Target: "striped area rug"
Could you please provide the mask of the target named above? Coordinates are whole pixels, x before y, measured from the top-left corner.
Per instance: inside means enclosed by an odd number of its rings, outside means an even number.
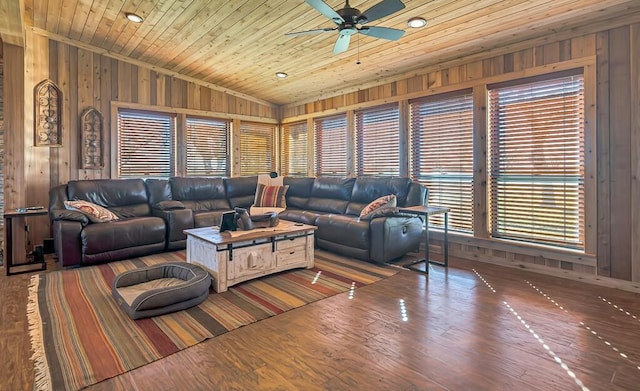
[[[29,290],[28,319],[36,374],[34,390],[77,390],[129,371],[229,331],[339,293],[375,282],[397,273],[398,269],[382,267],[316,250],[314,269],[297,269],[259,278],[231,287],[229,291],[218,294],[213,291],[205,302],[190,309],[148,319],[132,321],[111,297],[111,285],[115,276],[127,270],[167,262],[185,261],[185,251],[177,251],[96,266],[39,274],[32,277]]]

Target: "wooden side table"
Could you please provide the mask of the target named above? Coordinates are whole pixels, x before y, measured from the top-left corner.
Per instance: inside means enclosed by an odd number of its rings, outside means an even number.
[[[23,208],[18,208],[18,209],[6,211],[4,212],[5,238],[6,251],[5,258],[5,268],[7,276],[24,273],[46,270],[46,263],[44,259],[41,261],[29,262],[17,264],[13,264],[13,231],[12,220],[15,218],[25,218],[37,216],[43,216],[49,214],[46,208],[40,209],[30,210]],[[31,265],[39,266],[36,268],[29,268],[15,272],[10,271],[12,267],[27,266]]]
[[[429,263],[437,264],[441,266],[448,267],[448,213],[450,212],[450,208],[439,206],[412,206],[399,208],[400,212],[424,216],[425,226],[425,241],[424,258],[413,262],[404,266],[405,268],[427,274],[429,273]],[[444,214],[444,262],[438,262],[430,260],[429,255],[429,216],[439,214]],[[424,262],[425,266],[424,270],[416,266],[417,265]]]

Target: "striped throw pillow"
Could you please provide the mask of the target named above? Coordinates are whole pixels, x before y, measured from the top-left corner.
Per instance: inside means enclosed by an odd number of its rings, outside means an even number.
[[[256,191],[254,206],[259,207],[275,207],[286,208],[286,202],[285,197],[287,190],[288,192],[289,185],[281,186],[269,186],[258,183]]]

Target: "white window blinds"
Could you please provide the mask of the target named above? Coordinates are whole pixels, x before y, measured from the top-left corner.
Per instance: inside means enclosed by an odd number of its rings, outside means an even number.
[[[584,99],[582,75],[572,75],[553,79],[490,89],[490,175],[491,229],[493,237],[527,241],[580,249],[584,247]]]
[[[447,96],[437,96],[410,102],[410,136],[411,134],[410,162],[411,178],[427,186],[429,190],[429,203],[450,208],[449,219],[449,228],[453,231],[471,233],[473,228],[473,102],[470,92],[461,95]],[[430,220],[430,225],[443,226],[442,215],[434,215]]]
[[[341,115],[332,117],[322,118],[314,121],[316,161],[315,162],[315,171],[317,176],[326,175],[333,175],[342,176],[347,175],[347,128],[346,115]]]
[[[186,174],[189,176],[218,176],[227,177],[230,175],[229,164],[229,146],[230,122],[223,120],[197,118],[187,117],[186,122]]]
[[[274,159],[274,142],[275,126],[270,124],[242,122],[240,126],[240,165],[241,171],[240,175],[254,175],[268,173],[275,170]]]
[[[168,177],[174,174],[175,150],[174,146],[175,128],[175,116],[168,114],[132,110],[118,109],[117,138],[117,175],[122,178],[131,177]]]
[[[307,165],[308,157],[307,148],[308,138],[307,121],[283,125],[282,156],[282,175],[299,176],[307,176]]]
[[[395,176],[399,175],[399,112],[398,105],[375,108],[356,112],[355,117],[356,143],[356,169],[357,175],[386,175]]]

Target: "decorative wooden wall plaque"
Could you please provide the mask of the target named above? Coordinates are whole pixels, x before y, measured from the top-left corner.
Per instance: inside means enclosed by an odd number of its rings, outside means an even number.
[[[34,140],[35,146],[62,146],[61,132],[62,130],[61,123],[61,116],[62,94],[58,87],[50,80],[45,79],[36,86],[34,90]]]
[[[81,148],[81,165],[83,169],[98,169],[103,167],[103,116],[97,109],[90,107],[83,111],[80,120]]]

